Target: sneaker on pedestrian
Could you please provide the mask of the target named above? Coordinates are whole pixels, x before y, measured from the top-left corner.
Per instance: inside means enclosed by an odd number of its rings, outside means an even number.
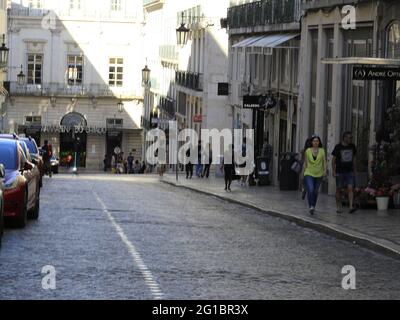
[[[349,214],[353,214],[358,210],[355,206],[354,208],[352,208],[349,210]]]
[[[310,209],[310,214],[313,215],[314,215],[315,211],[315,209],[316,208],[312,207]]]

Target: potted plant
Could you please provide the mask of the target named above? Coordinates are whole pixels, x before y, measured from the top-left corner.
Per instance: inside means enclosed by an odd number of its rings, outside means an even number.
[[[392,194],[391,188],[387,187],[382,187],[377,190],[376,195],[377,207],[378,211],[383,211],[388,210],[389,206],[389,201]]]

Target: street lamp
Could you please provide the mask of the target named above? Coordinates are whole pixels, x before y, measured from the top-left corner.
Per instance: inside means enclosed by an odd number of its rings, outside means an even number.
[[[3,34],[3,42],[1,47],[0,48],[0,67],[3,68],[7,66],[8,62],[9,53],[9,49],[6,47],[5,40],[5,34]]]
[[[183,20],[184,19],[184,15],[182,12],[182,19],[181,26],[177,29],[176,30],[177,40],[177,44],[181,46],[187,45],[190,29],[186,28],[185,24]]]
[[[22,68],[23,70],[23,66],[21,64],[21,70],[19,74],[17,76],[17,82],[19,86],[23,86],[25,83],[25,77],[26,79],[25,73],[24,75]]]
[[[123,100],[120,100],[117,105],[117,109],[119,113],[122,113],[124,110],[124,105],[122,101]]]
[[[149,84],[150,78],[150,74],[151,70],[149,69],[147,65],[146,64],[144,69],[142,69],[142,84],[147,85]]]

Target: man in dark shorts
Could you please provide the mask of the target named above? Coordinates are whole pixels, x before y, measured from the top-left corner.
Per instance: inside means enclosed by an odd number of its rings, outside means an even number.
[[[337,188],[336,195],[337,209],[337,213],[343,213],[341,195],[342,190],[347,189],[349,201],[349,205],[350,209],[349,213],[355,213],[357,209],[355,208],[354,203],[354,190],[356,182],[355,180],[356,174],[356,159],[357,151],[356,147],[353,143],[353,137],[351,132],[345,132],[343,135],[342,142],[336,146],[332,154],[333,157],[332,162],[333,175],[336,179]]]

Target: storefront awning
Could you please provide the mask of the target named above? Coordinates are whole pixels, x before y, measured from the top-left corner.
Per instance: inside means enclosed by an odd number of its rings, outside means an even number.
[[[268,35],[261,38],[261,39],[250,44],[251,47],[258,48],[275,48],[280,45],[299,36],[300,36],[300,34],[288,33],[284,34],[278,34]]]
[[[400,66],[400,59],[387,59],[383,58],[355,57],[347,57],[343,58],[323,58],[322,61],[323,64],[344,65],[374,65],[395,66]]]
[[[264,37],[262,36],[252,36],[254,37],[247,38],[236,44],[231,47],[234,48],[240,48],[249,47],[252,43],[257,41]]]

